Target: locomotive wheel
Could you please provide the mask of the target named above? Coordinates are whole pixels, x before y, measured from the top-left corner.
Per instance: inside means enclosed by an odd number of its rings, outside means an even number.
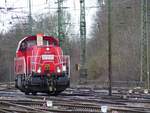
[[[32,92],[32,95],[37,95],[37,92]]]
[[[59,95],[62,91],[55,91],[55,95],[54,93],[55,96]]]
[[[62,91],[54,91],[52,92],[51,92],[46,93],[50,96],[55,96],[59,95]]]
[[[17,81],[18,83],[17,77],[15,80],[15,88],[18,88]]]
[[[25,95],[29,95],[29,92],[25,92]]]

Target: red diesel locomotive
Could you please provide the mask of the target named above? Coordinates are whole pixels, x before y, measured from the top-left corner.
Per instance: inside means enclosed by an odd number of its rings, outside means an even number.
[[[35,94],[38,92],[42,92],[50,94],[57,94],[63,91],[69,86],[70,80],[70,59],[68,55],[63,55],[63,50],[59,47],[59,43],[58,39],[51,36],[45,36],[41,34],[39,34],[35,36],[30,36],[26,37],[19,42],[18,47],[16,52],[16,56],[14,60],[16,77],[15,84],[16,87],[26,94],[33,93],[31,94]]]

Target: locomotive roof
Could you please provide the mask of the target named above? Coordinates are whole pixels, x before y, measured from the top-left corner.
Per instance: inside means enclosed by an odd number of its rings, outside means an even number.
[[[43,36],[44,41],[45,40],[48,40],[54,42],[56,42],[58,44],[59,43],[58,39],[52,36]],[[37,36],[28,36],[26,37],[21,40],[20,41],[21,44],[23,41],[36,40],[37,38]]]
[[[17,50],[19,50],[19,48],[22,42],[26,41],[30,41],[38,39],[37,38],[37,36],[33,35],[35,36],[29,36],[25,37],[21,40],[19,42]],[[59,40],[56,38],[52,36],[42,36],[43,38],[43,40],[47,40],[51,42],[55,42],[56,45],[59,45]]]

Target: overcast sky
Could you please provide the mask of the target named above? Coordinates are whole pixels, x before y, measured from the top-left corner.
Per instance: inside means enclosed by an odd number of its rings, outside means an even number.
[[[15,23],[18,21],[22,21],[25,19],[11,19],[17,17],[23,18],[27,17],[29,9],[28,8],[28,1],[30,0],[1,0],[0,3],[0,7],[3,8],[7,8],[12,7],[16,9],[8,11],[5,9],[0,9],[0,27],[0,31],[4,31],[8,29],[11,25],[10,23],[14,24]],[[50,13],[56,13],[57,9],[57,0],[31,0],[32,6],[32,16],[41,14]],[[79,28],[80,10],[79,11],[80,7],[79,1],[81,0],[64,0],[64,2],[63,6],[65,7],[69,7],[69,8],[65,10],[68,10],[71,14],[71,22],[75,24],[76,32],[77,33],[79,32]],[[85,0],[86,6],[86,11],[87,29],[89,30],[91,27],[93,19],[94,21],[94,16],[96,13],[97,8],[87,8],[89,7],[93,7],[98,6],[97,0]]]

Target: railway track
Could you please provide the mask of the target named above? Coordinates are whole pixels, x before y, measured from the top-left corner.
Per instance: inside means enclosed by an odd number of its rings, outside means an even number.
[[[107,90],[101,89],[85,88],[81,87],[75,88],[69,88],[58,96],[51,96],[44,94],[39,93],[39,94],[35,96],[31,95],[25,95],[19,91],[13,88],[13,83],[11,88],[6,88],[6,89],[3,87],[3,90],[0,90],[0,113],[13,113],[11,112],[20,113],[40,113],[38,112],[45,113],[102,113],[101,110],[101,106],[107,106],[108,110],[108,113],[150,113],[150,96],[149,94],[139,93],[133,94],[125,92],[122,93],[116,90],[113,90],[113,96],[107,96],[108,93]],[[7,85],[2,84],[2,86],[7,86]]]

